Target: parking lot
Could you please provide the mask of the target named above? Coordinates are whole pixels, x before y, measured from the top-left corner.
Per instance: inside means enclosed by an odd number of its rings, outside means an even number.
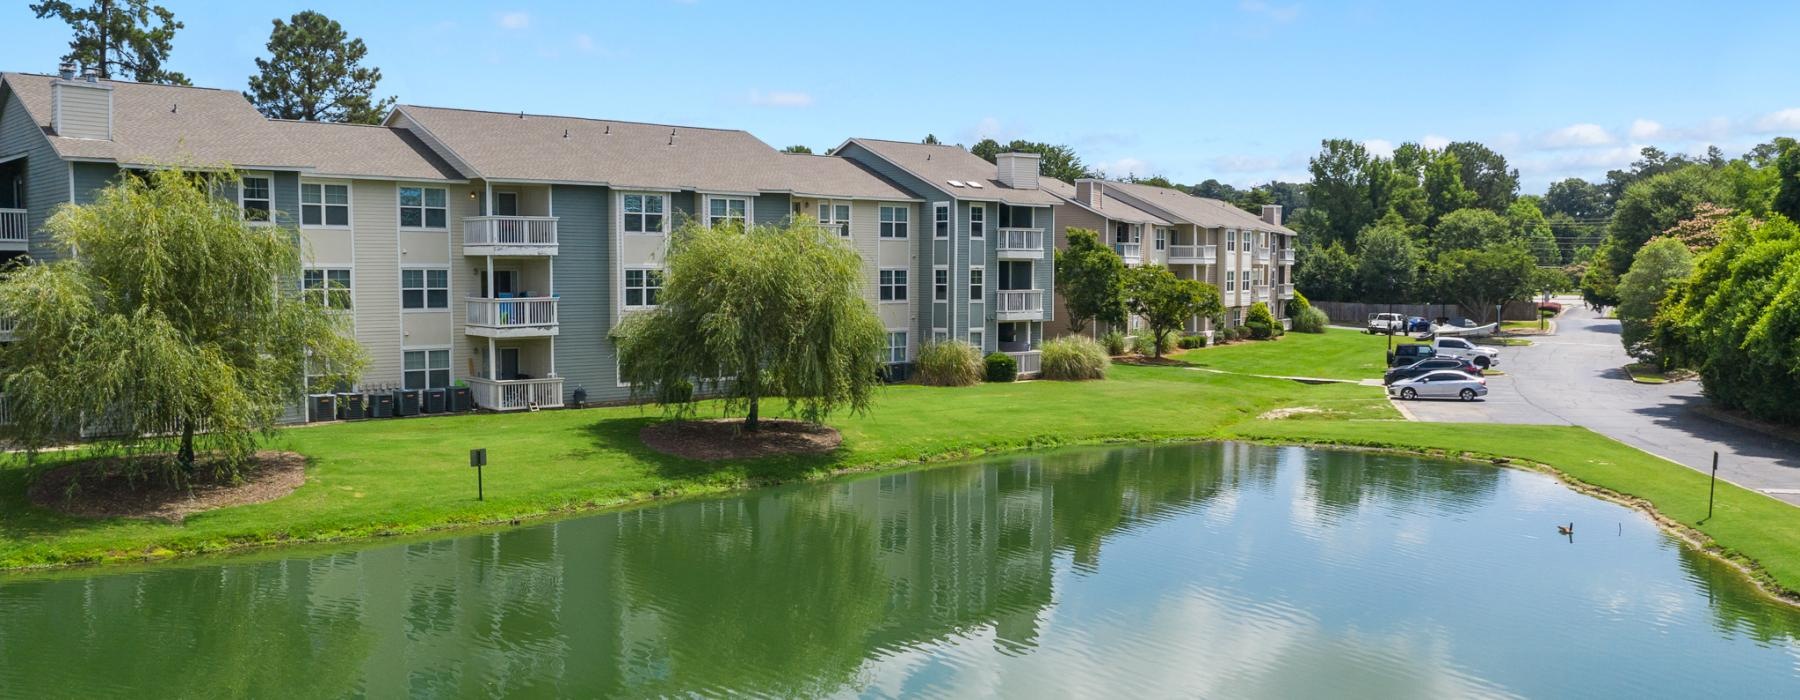
[[[1487,398],[1473,402],[1447,400],[1398,402],[1418,420],[1478,423],[1576,424],[1702,471],[1709,469],[1713,450],[1721,452],[1720,477],[1800,506],[1800,445],[1714,420],[1693,410],[1704,403],[1697,380],[1656,386],[1633,383],[1621,368],[1630,361],[1619,343],[1617,320],[1601,318],[1575,300],[1564,299],[1571,306],[1558,321],[1557,335],[1535,338],[1532,347],[1501,347],[1500,374],[1489,373]]]

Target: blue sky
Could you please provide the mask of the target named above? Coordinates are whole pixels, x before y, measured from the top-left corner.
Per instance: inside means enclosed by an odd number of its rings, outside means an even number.
[[[1800,79],[1791,50],[1800,2],[1325,2],[1266,0],[1171,2],[995,2],[819,3],[710,0],[603,2],[320,2],[207,3],[162,0],[185,24],[169,63],[202,86],[242,88],[264,48],[272,18],[310,8],[325,12],[370,45],[370,62],[384,69],[383,91],[411,103],[747,129],[776,147],[797,143],[824,149],[852,135],[915,140],[931,132],[948,142],[1019,138],[1071,144],[1088,161],[1116,176],[1161,174],[1185,183],[1214,178],[1240,185],[1305,177],[1305,163],[1323,138],[1347,136],[1379,149],[1404,141],[1481,140],[1506,154],[1521,170],[1527,192],[1569,175],[1595,178],[1632,160],[1640,145],[1695,153],[1714,143],[1733,154],[1778,134],[1800,134]],[[0,69],[51,72],[68,39],[63,24],[33,17],[22,0],[0,9]]]

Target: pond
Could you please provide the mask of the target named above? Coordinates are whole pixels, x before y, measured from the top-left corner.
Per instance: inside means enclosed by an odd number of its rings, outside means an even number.
[[[0,695],[20,697],[627,696],[665,695],[1382,697],[1519,696],[1800,698],[1800,613],[1761,599],[1737,573],[1682,546],[1637,512],[1575,493],[1540,473],[1392,455],[1227,443],[1060,451],[614,512],[493,533],[329,551],[288,550],[139,570],[0,579]],[[1574,521],[1574,537],[1559,536],[1555,524]]]

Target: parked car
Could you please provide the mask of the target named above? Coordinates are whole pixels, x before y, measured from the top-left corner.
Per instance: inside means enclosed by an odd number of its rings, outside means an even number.
[[[1408,400],[1423,398],[1456,398],[1466,401],[1470,401],[1488,394],[1485,379],[1457,371],[1449,370],[1442,370],[1429,373],[1421,376],[1397,381],[1387,387],[1389,395]]]
[[[1434,345],[1426,344],[1403,344],[1395,347],[1388,355],[1388,367],[1397,367],[1409,365],[1424,359],[1437,356],[1437,349]]]
[[[1366,332],[1370,334],[1396,334],[1406,332],[1407,324],[1405,316],[1395,313],[1378,313],[1369,315],[1366,328]]]
[[[1407,319],[1406,333],[1419,333],[1430,332],[1432,329],[1432,322],[1422,317],[1412,316]]]
[[[1383,379],[1383,384],[1391,384],[1398,380],[1414,378],[1434,371],[1449,370],[1460,371],[1475,376],[1482,376],[1482,370],[1465,359],[1453,357],[1441,356],[1418,361],[1412,364],[1387,370]]]
[[[1465,339],[1456,337],[1438,337],[1433,342],[1437,350],[1436,355],[1456,357],[1468,360],[1473,364],[1483,369],[1495,366],[1499,363],[1498,353],[1495,349],[1476,345]]]

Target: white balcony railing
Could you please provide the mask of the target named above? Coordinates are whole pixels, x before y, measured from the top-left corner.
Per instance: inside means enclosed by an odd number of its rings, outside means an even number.
[[[996,249],[1000,258],[1036,259],[1042,257],[1045,249],[1045,233],[1043,229],[1009,228],[999,228],[997,234]]]
[[[1284,248],[1280,250],[1279,261],[1284,264],[1293,264],[1295,261],[1295,249],[1291,248]]]
[[[558,247],[558,217],[496,216],[479,216],[464,218],[464,253],[475,255],[556,255]]]
[[[1141,243],[1112,243],[1112,249],[1121,256],[1128,265],[1142,265]]]
[[[1033,351],[1011,352],[1004,353],[1016,361],[1018,375],[1035,375],[1041,373],[1041,351]]]
[[[563,380],[559,378],[516,380],[493,380],[477,378],[466,378],[477,406],[483,409],[498,411],[506,411],[561,407],[563,403]]]
[[[1034,320],[1041,319],[1043,314],[1042,305],[1044,296],[1042,290],[998,290],[995,295],[994,313],[997,320]]]
[[[555,335],[558,331],[557,308],[558,299],[554,297],[536,297],[509,299],[494,299],[471,297],[466,299],[466,332],[470,335],[489,337],[522,337]]]
[[[1171,245],[1169,252],[1169,259],[1171,263],[1180,264],[1215,264],[1217,245]]]
[[[21,209],[0,209],[0,244],[7,244],[7,249],[20,249],[29,243],[29,224],[28,211]]]
[[[1276,286],[1276,292],[1280,299],[1290,299],[1294,297],[1294,284],[1281,284]]]
[[[1254,255],[1255,262],[1265,263],[1270,260],[1270,249],[1265,246],[1259,246],[1255,248]]]
[[[1271,299],[1270,294],[1271,290],[1268,285],[1259,285],[1254,287],[1253,296],[1253,301],[1258,302],[1267,302]]]

